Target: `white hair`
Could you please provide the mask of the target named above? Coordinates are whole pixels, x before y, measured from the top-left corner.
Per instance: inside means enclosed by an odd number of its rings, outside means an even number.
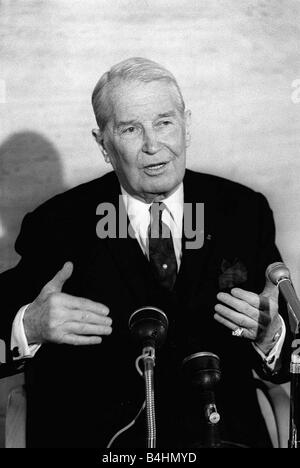
[[[125,60],[115,65],[99,79],[92,93],[92,103],[97,123],[101,131],[103,131],[109,119],[111,113],[111,109],[109,105],[109,94],[115,87],[119,85],[121,81],[139,81],[147,83],[158,80],[164,81],[168,83],[174,88],[177,106],[178,110],[183,114],[185,109],[185,105],[181,91],[177,82],[172,73],[157,63],[148,59],[138,57],[134,57]]]

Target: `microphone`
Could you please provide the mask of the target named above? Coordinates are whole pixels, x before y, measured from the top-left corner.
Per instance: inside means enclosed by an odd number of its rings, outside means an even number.
[[[166,339],[168,327],[168,319],[165,313],[156,307],[148,306],[147,307],[143,307],[137,310],[130,316],[128,324],[131,334],[135,341],[141,342],[144,348],[148,347],[156,349],[161,347]]]
[[[300,448],[300,442],[299,397],[300,383],[299,379],[300,375],[300,361],[299,348],[297,348],[299,339],[295,338],[292,344],[292,348],[296,348],[291,354],[290,370],[291,378],[290,407],[290,416],[289,433],[288,448]],[[291,281],[290,272],[284,263],[279,262],[269,265],[266,271],[266,275],[267,279],[277,286],[288,304],[288,309],[296,323],[296,329],[292,330],[295,335],[299,334],[300,311],[300,303],[295,290]]]
[[[278,287],[284,298],[288,304],[294,316],[298,323],[300,322],[300,303],[293,285],[291,281],[290,271],[283,262],[277,262],[268,266],[266,272],[266,276],[269,281]]]
[[[139,372],[142,375],[138,367],[138,361],[143,358],[144,366],[145,393],[146,397],[145,402],[146,406],[147,424],[147,448],[156,448],[156,419],[155,408],[154,383],[155,349],[161,347],[166,338],[168,326],[168,319],[164,312],[155,307],[147,306],[137,310],[130,316],[128,324],[131,334],[135,341],[141,342],[143,347],[142,354],[136,361],[136,365]]]
[[[216,406],[214,391],[221,379],[220,360],[218,356],[210,352],[199,352],[186,357],[183,361],[183,373],[189,383],[200,392],[202,401],[204,406],[204,414],[207,425],[206,446],[215,448],[220,447],[221,443],[218,431],[217,426],[221,418]]]

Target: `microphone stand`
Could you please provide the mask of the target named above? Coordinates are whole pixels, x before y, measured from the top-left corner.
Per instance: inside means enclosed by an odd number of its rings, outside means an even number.
[[[205,406],[205,415],[207,431],[206,440],[206,448],[221,448],[221,443],[219,431],[219,427],[220,415],[215,404],[211,403]]]
[[[291,280],[290,271],[283,262],[277,262],[268,266],[266,272],[266,276],[269,281],[278,287],[287,304],[291,331],[295,338],[292,344],[292,349],[290,365],[291,383],[290,408],[290,422],[288,448],[300,448],[300,406],[299,402],[300,396],[300,382],[299,378],[300,372],[300,339],[299,335],[300,313],[300,303]]]
[[[298,316],[293,309],[290,303],[288,303],[288,310],[291,316],[296,324],[295,330],[292,330],[295,336],[295,338],[292,344],[292,348],[293,350],[291,354],[290,371],[291,376],[290,413],[289,439],[288,444],[288,448],[300,448],[300,377],[300,352],[299,325]]]
[[[154,384],[155,350],[161,347],[166,338],[168,327],[168,319],[164,312],[157,308],[152,306],[147,306],[139,309],[130,316],[128,324],[131,334],[136,341],[143,343],[142,354],[137,360],[143,359],[144,364],[144,368],[143,372],[145,387],[146,413],[147,419],[147,448],[156,448],[156,426],[155,409]],[[138,369],[141,376],[142,372]]]
[[[300,406],[299,402],[300,394],[300,382],[299,378],[300,372],[300,358],[299,354],[300,348],[297,350],[293,351],[291,357],[290,371],[291,375],[291,387],[290,410],[290,424],[289,435],[288,448],[300,448],[300,422],[299,418]],[[294,340],[299,342],[300,340]]]
[[[155,349],[150,346],[143,348],[144,375],[145,386],[146,404],[147,426],[147,448],[156,448],[156,427],[155,408],[154,385],[154,377],[155,355]]]
[[[290,365],[291,384],[290,391],[290,418],[289,433],[288,448],[300,448],[300,401],[299,403],[300,395],[300,352],[299,325],[300,311],[298,298],[295,291],[295,297],[290,301],[286,299],[287,303],[288,311],[290,315],[290,324],[291,330],[295,337],[292,343],[292,349]],[[283,285],[285,286],[287,279],[278,280],[278,286]],[[292,321],[294,324],[294,330],[292,326]],[[290,283],[291,287],[292,283]]]

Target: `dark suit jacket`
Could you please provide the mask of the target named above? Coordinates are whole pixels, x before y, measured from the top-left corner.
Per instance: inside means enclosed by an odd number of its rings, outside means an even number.
[[[55,197],[25,217],[16,247],[22,258],[19,265],[1,276],[3,296],[2,323],[9,339],[12,319],[21,306],[32,301],[68,259],[74,263],[74,272],[63,288],[66,293],[88,298],[106,304],[113,320],[113,333],[98,346],[78,347],[45,343],[27,367],[26,381],[28,397],[28,445],[47,447],[105,447],[115,432],[130,422],[137,413],[144,399],[144,382],[135,369],[135,360],[142,350],[132,340],[128,331],[128,318],[137,308],[147,305],[159,306],[168,316],[170,324],[166,343],[158,353],[155,373],[158,438],[158,447],[188,446],[203,439],[205,430],[201,423],[202,415],[201,398],[193,400],[191,391],[185,385],[181,372],[182,359],[195,351],[211,351],[221,358],[222,379],[216,391],[217,405],[222,416],[221,435],[223,439],[245,444],[252,447],[268,445],[269,441],[264,423],[259,411],[251,369],[263,373],[262,361],[248,340],[233,337],[228,329],[213,320],[217,292],[221,289],[228,290],[235,284],[245,289],[260,293],[265,284],[265,270],[268,264],[281,259],[274,242],[274,224],[271,210],[263,196],[243,186],[224,179],[187,170],[184,180],[184,202],[205,202],[205,243],[200,250],[187,250],[183,247],[182,262],[173,293],[164,292],[156,282],[150,269],[149,263],[134,239],[100,239],[96,236],[97,206],[102,202],[112,202],[117,208],[120,189],[115,173],[111,173]],[[142,414],[136,427],[118,440],[114,446],[145,446],[145,418]],[[282,367],[270,379],[280,382],[287,378],[289,359],[289,336],[282,354]]]

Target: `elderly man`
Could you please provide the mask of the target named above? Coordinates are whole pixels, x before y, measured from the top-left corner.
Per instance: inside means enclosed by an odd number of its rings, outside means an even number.
[[[189,406],[189,391],[184,384],[181,372],[182,360],[193,352],[209,351],[220,356],[222,376],[216,395],[221,416],[221,438],[252,447],[266,446],[270,443],[257,402],[252,375],[253,368],[266,378],[279,382],[285,379],[288,360],[288,341],[285,311],[278,312],[277,290],[265,281],[265,269],[271,263],[281,259],[274,242],[275,233],[272,213],[265,198],[260,194],[238,184],[216,177],[186,170],[186,152],[190,139],[190,111],[186,110],[180,89],[173,75],[157,63],[141,58],[131,58],[116,65],[101,77],[93,92],[92,101],[98,127],[93,134],[106,162],[112,165],[114,171],[53,198],[25,217],[16,247],[22,259],[14,269],[3,274],[6,330],[14,359],[28,357],[26,384],[28,399],[28,447],[106,447],[115,434],[135,418],[144,400],[144,383],[133,365],[140,351],[129,335],[128,319],[135,310],[146,305],[158,307],[166,313],[170,324],[167,339],[158,356],[155,376],[159,447],[180,447],[203,443],[205,436],[197,401]],[[204,242],[188,243],[185,226],[192,216],[186,216],[185,207],[204,204]],[[113,446],[145,447],[145,415],[142,411],[133,427],[118,437]],[[104,207],[114,206],[117,225],[103,236]],[[159,201],[159,222],[167,234],[163,240],[151,235],[154,224],[153,212]],[[127,235],[119,235],[122,208],[125,212]]]

